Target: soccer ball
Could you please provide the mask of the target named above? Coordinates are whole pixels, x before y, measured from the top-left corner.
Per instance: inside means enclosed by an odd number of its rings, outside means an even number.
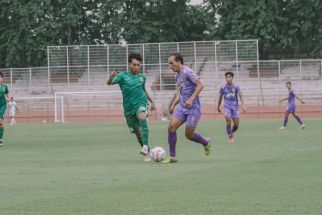
[[[151,159],[156,162],[160,162],[165,159],[166,155],[166,151],[161,147],[154,147],[151,151]]]

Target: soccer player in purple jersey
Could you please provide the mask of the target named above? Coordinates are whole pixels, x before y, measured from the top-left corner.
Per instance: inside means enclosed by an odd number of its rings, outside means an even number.
[[[218,112],[221,112],[220,106],[221,106],[222,99],[224,96],[224,111],[226,122],[226,129],[229,139],[230,144],[234,144],[234,132],[236,132],[238,128],[239,124],[238,98],[238,96],[239,96],[241,103],[241,105],[243,112],[247,112],[244,106],[244,102],[242,94],[239,86],[234,82],[233,81],[234,73],[230,72],[226,72],[225,74],[226,84],[223,85],[220,89],[220,95],[217,108]],[[231,126],[231,121],[233,121],[233,129]]]
[[[289,93],[288,98],[283,99],[278,102],[280,103],[285,100],[288,100],[288,105],[285,114],[284,122],[283,126],[278,129],[285,129],[288,121],[289,115],[291,112],[294,117],[299,123],[301,125],[300,128],[303,129],[306,127],[301,120],[299,116],[297,116],[295,112],[296,112],[296,105],[295,98],[299,100],[303,105],[304,103],[304,101],[299,98],[295,93],[293,89],[291,87],[291,82],[286,82],[286,86],[289,91]]]
[[[186,138],[190,140],[198,143],[202,145],[207,157],[211,152],[211,146],[209,140],[204,138],[199,134],[195,132],[196,128],[201,117],[201,107],[199,99],[199,95],[203,88],[203,86],[199,79],[193,71],[192,69],[183,65],[183,58],[181,54],[176,52],[169,55],[168,63],[170,67],[176,74],[176,88],[177,90],[169,105],[169,113],[172,114],[169,124],[168,129],[168,142],[169,146],[170,156],[165,159],[162,163],[173,163],[177,162],[176,155],[176,148],[177,136],[176,131],[182,124],[186,122],[186,126],[185,133]]]

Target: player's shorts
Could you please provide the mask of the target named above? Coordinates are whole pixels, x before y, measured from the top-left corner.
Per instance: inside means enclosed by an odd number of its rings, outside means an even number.
[[[239,113],[238,108],[224,107],[224,114],[225,118],[231,118],[235,119],[233,118],[238,118],[240,117]]]
[[[136,133],[140,128],[140,122],[139,117],[140,113],[144,112],[146,115],[147,117],[148,113],[148,109],[146,105],[142,105],[138,107],[135,113],[136,114],[132,114],[125,117],[126,119],[126,121],[131,133]]]
[[[183,122],[186,122],[187,127],[189,127],[196,128],[200,120],[201,116],[201,111],[199,108],[195,108],[188,111],[184,110],[179,104],[175,110],[173,114],[173,116]]]
[[[10,110],[9,114],[11,118],[12,117],[15,117],[16,113],[16,111],[14,110]]]
[[[5,119],[6,106],[0,106],[0,119],[3,119],[1,120]]]
[[[292,105],[290,105],[288,106],[286,111],[290,113],[292,113],[296,112],[296,106]]]

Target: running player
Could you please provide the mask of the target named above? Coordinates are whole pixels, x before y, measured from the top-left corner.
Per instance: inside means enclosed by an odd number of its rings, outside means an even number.
[[[230,144],[234,144],[234,132],[236,132],[239,126],[239,121],[238,100],[238,95],[239,97],[241,102],[241,106],[244,113],[247,110],[245,109],[243,97],[239,86],[234,82],[233,81],[234,73],[232,72],[227,72],[226,71],[225,76],[226,83],[220,88],[220,92],[219,93],[220,95],[217,108],[218,112],[221,112],[220,106],[221,106],[222,99],[224,96],[224,111],[226,122],[226,130],[229,138],[229,142]],[[233,121],[233,129],[231,126],[231,121]]]
[[[12,126],[16,124],[15,118],[16,112],[18,115],[18,111],[19,111],[17,106],[16,101],[15,103],[13,96],[12,98],[11,96],[10,101],[8,104],[9,111],[10,121],[10,125]]]
[[[302,128],[303,130],[306,126],[303,123],[298,115],[296,115],[296,103],[295,98],[299,100],[303,105],[304,103],[304,101],[298,97],[294,91],[291,87],[291,82],[286,82],[286,86],[289,91],[289,93],[288,98],[283,99],[278,102],[280,103],[285,100],[288,100],[288,104],[287,109],[285,113],[284,123],[282,127],[278,128],[281,129],[285,129],[287,125],[290,112],[291,114],[292,112],[293,117],[299,122],[301,130]]]
[[[4,145],[3,144],[4,125],[5,114],[7,106],[7,102],[9,101],[9,91],[7,85],[3,83],[3,75],[0,71],[0,146]]]
[[[169,124],[168,129],[168,142],[169,146],[170,156],[165,159],[162,163],[173,163],[177,162],[176,155],[176,148],[177,136],[176,131],[182,124],[186,122],[186,126],[185,133],[186,138],[190,140],[198,143],[202,145],[207,156],[211,153],[211,146],[209,140],[204,138],[199,134],[195,132],[196,128],[201,117],[201,107],[199,99],[199,95],[203,88],[203,86],[199,79],[195,74],[190,68],[183,65],[183,58],[181,54],[176,52],[171,54],[168,59],[168,63],[170,67],[176,74],[176,81],[177,91],[174,96],[170,103],[169,108],[169,113],[172,114]],[[179,104],[176,108],[174,107]]]
[[[150,149],[148,140],[149,136],[149,132],[147,120],[148,106],[148,99],[151,104],[151,111],[155,110],[155,105],[145,85],[146,81],[146,75],[139,72],[142,60],[141,54],[137,53],[131,53],[128,58],[128,63],[129,71],[112,72],[109,77],[107,81],[107,85],[119,84],[123,97],[123,101],[124,115],[126,119],[127,124],[131,132],[135,134],[139,143],[142,147],[140,153],[146,156],[145,161],[149,161],[149,151]]]

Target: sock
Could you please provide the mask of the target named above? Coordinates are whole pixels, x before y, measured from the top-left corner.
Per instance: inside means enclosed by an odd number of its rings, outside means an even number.
[[[148,146],[149,131],[147,123],[147,121],[145,118],[144,120],[140,120],[141,134],[142,139],[142,143],[143,145],[147,145]]]
[[[288,122],[288,117],[285,117],[284,120],[284,125],[283,125],[285,128]]]
[[[303,123],[300,118],[299,116],[295,116],[296,120],[302,125]]]
[[[230,138],[232,134],[232,132],[231,125],[227,125],[226,128],[227,133]]]
[[[3,139],[4,129],[4,127],[2,125],[0,128],[0,139]]]
[[[232,131],[233,133],[237,131],[238,127],[238,125],[234,125]]]
[[[172,133],[173,132],[168,132],[168,139],[169,149],[170,155],[171,157],[175,157],[176,155],[176,147],[177,137],[176,132]]]
[[[141,138],[138,138],[138,141],[141,147],[143,147],[143,142]]]
[[[201,136],[201,135],[197,133],[196,132],[191,140],[195,142],[199,143],[205,146],[208,145],[208,141]]]

